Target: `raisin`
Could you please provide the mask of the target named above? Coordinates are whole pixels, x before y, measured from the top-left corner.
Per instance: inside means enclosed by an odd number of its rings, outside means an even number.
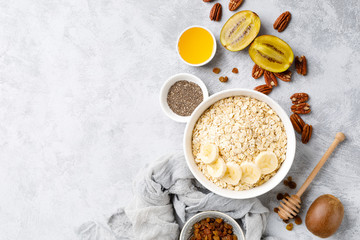
[[[289,186],[288,184],[289,188],[294,189],[296,188],[297,184],[294,182],[293,181],[289,182]]]
[[[215,219],[213,218],[206,218],[194,224],[193,228],[193,236],[189,239],[192,240],[206,239],[211,240],[209,239],[217,240],[221,240],[225,239],[232,240],[234,239],[237,240],[237,238],[234,238],[234,234],[232,230],[232,225],[226,223],[220,218]]]
[[[226,75],[225,77],[221,77],[219,78],[220,82],[227,82],[228,81],[228,77]]]
[[[219,74],[221,70],[219,69],[221,68],[213,68],[213,72],[216,74]]]
[[[280,193],[278,194],[277,195],[277,200],[282,200],[284,197],[285,196],[281,193]]]
[[[238,73],[238,69],[237,68],[233,68],[232,72],[236,74]]]
[[[275,213],[278,213],[279,209],[280,208],[275,207],[274,210]]]
[[[284,182],[283,182],[285,186],[288,186],[289,183],[288,180],[284,180]]]
[[[301,220],[300,216],[296,216],[295,218],[295,222],[297,225],[301,225],[302,223],[302,218]]]
[[[286,228],[288,231],[292,231],[293,227],[293,223],[289,223],[286,227]]]

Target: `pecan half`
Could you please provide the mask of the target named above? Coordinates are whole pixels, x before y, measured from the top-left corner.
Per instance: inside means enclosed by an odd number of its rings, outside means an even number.
[[[278,17],[273,25],[274,29],[278,30],[278,32],[280,32],[284,31],[288,24],[291,18],[291,13],[287,11],[283,13]]]
[[[303,129],[302,135],[301,137],[302,143],[307,144],[309,141],[312,135],[313,128],[312,125],[310,125],[306,124]]]
[[[263,75],[264,71],[264,69],[263,69],[256,64],[255,64],[252,70],[252,76],[254,79],[258,79],[259,78]]]
[[[301,104],[296,104],[291,106],[291,110],[293,113],[300,114],[307,114],[311,112],[310,105],[307,103],[299,103]]]
[[[265,69],[264,74],[265,82],[267,86],[271,88],[275,86],[278,86],[278,84],[276,76],[275,77],[274,73],[270,72],[266,70]]]
[[[258,91],[266,95],[268,95],[272,90],[273,89],[269,87],[265,84],[263,85],[261,85],[254,88],[254,90]]]
[[[306,93],[297,93],[293,94],[290,98],[291,99],[293,104],[298,104],[303,103],[307,101],[308,101],[309,97],[310,96]]]
[[[222,5],[220,3],[216,3],[212,8],[210,12],[210,16],[209,14],[210,20],[215,21],[219,21],[221,20],[222,10]]]
[[[301,57],[296,56],[295,61],[295,66],[298,74],[305,75],[307,74],[307,60],[305,56],[301,56]]]
[[[234,11],[242,4],[243,0],[230,0],[229,5],[229,9],[230,11]]]
[[[276,77],[283,81],[288,82],[292,81],[291,80],[292,72],[290,70],[286,70],[286,71],[279,73],[274,73]]]
[[[305,123],[299,115],[294,113],[290,117],[291,122],[296,132],[299,132],[297,133],[301,134],[303,130],[303,128],[305,125]]]

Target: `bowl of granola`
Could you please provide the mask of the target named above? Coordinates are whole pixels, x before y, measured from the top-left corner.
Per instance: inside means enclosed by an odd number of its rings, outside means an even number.
[[[284,110],[271,98],[256,91],[245,89],[231,89],[214,94],[199,105],[192,114],[186,126],[183,141],[185,156],[188,166],[195,177],[205,188],[219,195],[230,198],[245,199],[261,195],[271,190],[282,181],[290,169],[294,159],[296,146],[295,133],[289,118]]]

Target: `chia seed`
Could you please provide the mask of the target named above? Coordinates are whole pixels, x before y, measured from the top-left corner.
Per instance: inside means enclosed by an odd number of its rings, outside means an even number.
[[[178,115],[183,116],[190,116],[195,109],[203,100],[203,94],[201,89],[199,85],[185,80],[181,80],[174,83],[170,88],[167,97],[167,102],[171,110]]]

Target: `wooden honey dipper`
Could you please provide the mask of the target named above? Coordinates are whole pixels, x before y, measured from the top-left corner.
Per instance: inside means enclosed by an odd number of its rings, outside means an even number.
[[[290,219],[296,216],[299,212],[301,205],[301,200],[300,198],[304,192],[313,180],[321,168],[335,149],[339,143],[345,140],[345,136],[342,132],[338,132],[335,137],[334,141],[333,142],[320,160],[306,180],[299,190],[296,194],[289,197],[289,196],[280,201],[280,206],[277,208],[279,209],[278,214],[279,215],[281,219],[286,220]]]

